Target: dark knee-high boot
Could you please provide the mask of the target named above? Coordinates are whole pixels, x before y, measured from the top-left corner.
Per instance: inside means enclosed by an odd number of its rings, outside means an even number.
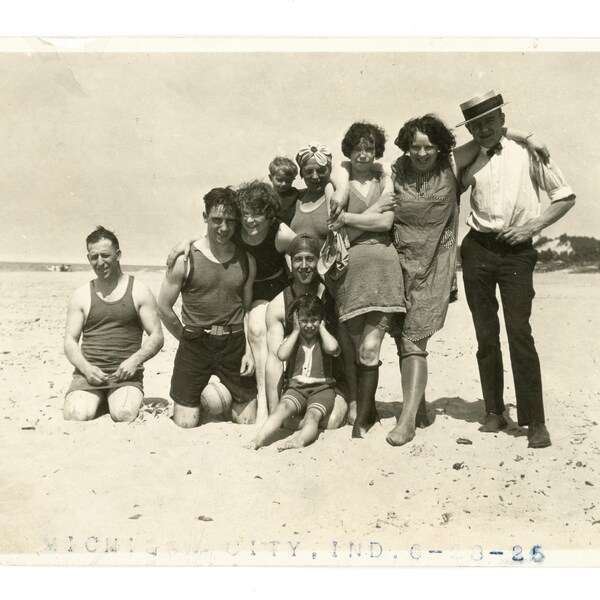
[[[363,438],[370,428],[378,419],[375,402],[376,391],[378,386],[379,370],[380,363],[377,365],[369,366],[358,363],[357,367],[358,383],[357,415],[352,432],[352,438]]]

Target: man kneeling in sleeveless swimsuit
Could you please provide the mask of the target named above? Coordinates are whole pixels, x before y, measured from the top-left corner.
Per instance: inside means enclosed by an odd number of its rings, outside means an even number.
[[[256,263],[252,257],[235,246],[231,239],[239,220],[235,192],[230,187],[214,189],[204,196],[205,210],[203,216],[207,226],[206,236],[194,242],[187,261],[180,255],[172,268],[167,270],[158,298],[159,315],[165,326],[180,343],[174,363],[170,394],[174,402],[173,420],[179,426],[185,428],[197,427],[201,420],[201,394],[212,375],[217,375],[232,397],[231,413],[225,416],[237,423],[254,423],[256,419],[256,402],[257,392],[252,353],[246,339],[244,321],[252,301],[252,287],[256,272]],[[174,313],[173,308],[180,294],[182,298],[182,320]]]
[[[121,253],[117,237],[110,231],[100,226],[86,238],[87,257],[96,275],[95,279],[75,291],[69,303],[64,344],[65,355],[75,368],[73,380],[67,392],[63,411],[65,419],[81,421],[94,419],[101,403],[107,400],[110,414],[114,421],[132,422],[138,415],[143,398],[143,363],[158,353],[162,347],[164,339],[154,296],[148,288],[132,276],[123,275],[120,264]],[[148,337],[142,345],[142,339],[144,330]],[[78,342],[82,336],[81,348]]]
[[[266,384],[269,413],[273,413],[279,401],[284,385],[284,363],[279,358],[277,352],[286,337],[292,332],[293,324],[289,311],[291,305],[295,299],[304,294],[313,294],[322,299],[325,306],[325,319],[328,329],[333,336],[337,337],[337,317],[335,311],[335,302],[319,279],[317,272],[317,264],[321,245],[319,241],[307,234],[300,234],[291,242],[290,253],[293,282],[269,303],[266,314],[267,338],[269,353],[266,366]],[[348,408],[346,400],[348,396],[345,372],[342,359],[337,357],[334,361],[334,376],[337,383],[335,400],[333,408],[318,425],[324,429],[336,429],[345,424]],[[284,427],[297,430],[302,424],[301,418],[291,417],[285,421]]]

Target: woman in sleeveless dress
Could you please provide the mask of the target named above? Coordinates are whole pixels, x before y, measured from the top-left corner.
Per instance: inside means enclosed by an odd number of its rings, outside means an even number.
[[[377,419],[375,396],[378,384],[381,344],[394,314],[405,312],[402,274],[396,252],[389,234],[394,218],[393,210],[379,212],[370,210],[380,198],[393,192],[391,182],[373,161],[383,155],[386,134],[380,127],[367,123],[354,123],[347,132],[342,142],[342,151],[350,160],[349,197],[347,207],[329,227],[335,231],[345,226],[350,241],[348,270],[337,279],[329,282],[335,296],[340,325],[340,337],[347,336],[354,349],[353,364],[346,364],[347,376],[356,376],[357,410],[352,433],[353,438],[362,438]]]

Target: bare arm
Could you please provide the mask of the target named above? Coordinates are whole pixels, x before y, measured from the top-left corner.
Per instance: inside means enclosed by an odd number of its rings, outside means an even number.
[[[278,358],[282,361],[287,361],[291,356],[298,341],[299,334],[300,330],[298,316],[297,312],[294,312],[293,319],[294,327],[292,331],[284,340],[282,344],[278,347],[277,354]]]
[[[135,305],[138,311],[139,318],[147,337],[140,349],[127,359],[121,363],[114,375],[117,381],[123,381],[131,379],[142,364],[157,354],[163,346],[164,342],[164,338],[160,321],[158,315],[156,301],[152,293],[147,286],[135,280],[132,292]]]
[[[503,134],[506,138],[516,142],[525,143],[529,152],[537,159],[543,161],[546,165],[550,157],[549,151],[546,145],[542,142],[538,142],[536,138],[531,133],[506,127],[503,130]],[[459,172],[463,169],[471,164],[476,158],[480,149],[479,145],[472,139],[469,142],[454,149],[454,156],[456,167]]]
[[[82,334],[85,321],[85,314],[84,309],[86,294],[89,293],[87,287],[82,287],[75,292],[70,300],[67,311],[67,316],[64,341],[64,349],[65,355],[71,364],[82,373],[90,385],[100,385],[108,382],[108,375],[100,369],[92,365],[84,358],[79,345],[79,341]]]
[[[351,241],[357,237],[363,231],[370,231],[379,232],[388,231],[392,226],[394,220],[393,205],[393,182],[391,176],[386,176],[384,188],[379,198],[362,213],[351,213],[342,211],[336,220],[330,224],[330,229],[336,231],[345,225],[350,228],[348,235]],[[386,172],[382,165],[376,164],[379,171]]]
[[[347,226],[360,231],[385,232],[391,228],[394,220],[394,212],[389,210],[384,212],[368,211],[361,213],[354,213],[342,212],[336,221],[329,226],[335,232],[343,226]]]
[[[471,164],[476,158],[480,150],[480,146],[473,140],[471,140],[465,144],[455,148],[453,152],[456,167],[459,172]]]
[[[341,352],[341,349],[337,341],[327,330],[324,321],[322,321],[319,328],[319,332],[321,339],[323,351],[328,354],[335,356],[339,356]]]
[[[252,302],[252,289],[256,274],[256,261],[251,255],[247,254],[248,259],[249,271],[248,277],[243,292],[243,307],[245,312],[244,321],[244,325],[246,336],[246,343],[245,352],[240,365],[240,374],[243,376],[249,376],[254,373],[255,365],[254,358],[248,340],[248,316]]]
[[[550,157],[549,151],[545,143],[537,140],[532,132],[528,132],[511,128],[504,128],[503,132],[506,138],[516,142],[523,143],[525,144],[531,156],[536,160],[541,160],[544,164],[548,164]]]
[[[282,361],[288,361],[298,341],[299,333],[297,330],[294,330],[285,338],[283,342],[280,346],[277,352],[278,358]]]
[[[192,244],[203,236],[198,235],[190,239],[184,239],[179,242],[173,247],[168,256],[166,262],[168,269],[172,269],[176,261],[179,256],[183,256],[184,262],[187,262]]]
[[[346,209],[348,202],[349,194],[350,165],[349,161],[343,161],[340,165],[333,168],[330,179],[332,184],[335,189],[330,199],[331,214],[329,218],[334,219],[341,213],[341,211]]]
[[[179,341],[183,331],[183,326],[179,318],[172,309],[177,300],[184,282],[186,270],[186,266],[183,257],[179,255],[172,269],[168,269],[165,274],[158,297],[158,313],[161,320],[169,332]]]
[[[290,227],[284,223],[281,223],[277,232],[275,239],[275,245],[276,249],[280,252],[284,252],[288,253],[292,242],[296,236],[296,235]]]

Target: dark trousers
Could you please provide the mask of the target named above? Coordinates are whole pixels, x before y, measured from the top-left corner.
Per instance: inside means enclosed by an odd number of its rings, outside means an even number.
[[[472,315],[478,344],[477,358],[486,412],[500,414],[505,408],[503,397],[504,386],[502,357],[499,334],[500,328],[496,287],[499,289],[508,341],[516,395],[518,424],[523,426],[533,422],[545,422],[540,364],[529,322],[534,295],[533,282],[533,273],[537,258],[537,252],[529,242],[513,246],[495,240],[495,235],[471,231],[463,240],[461,248],[461,258],[466,299]]]

